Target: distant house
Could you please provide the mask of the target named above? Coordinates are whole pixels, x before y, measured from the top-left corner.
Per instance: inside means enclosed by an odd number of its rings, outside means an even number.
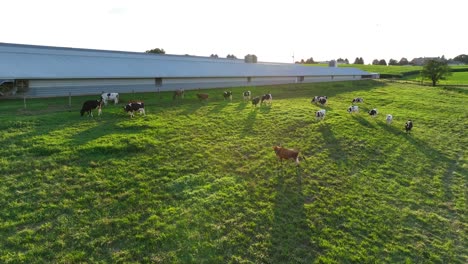
[[[247,63],[242,59],[215,58],[195,56],[159,54],[152,54],[144,53],[56,47],[0,43],[0,80],[9,80],[14,83],[18,90],[31,97],[45,97],[73,95],[99,94],[103,91],[124,93],[139,92],[168,91],[179,89],[188,89],[232,87],[300,83],[358,80],[372,78],[371,74],[362,70],[354,68],[320,67],[305,66],[300,64],[267,62]]]

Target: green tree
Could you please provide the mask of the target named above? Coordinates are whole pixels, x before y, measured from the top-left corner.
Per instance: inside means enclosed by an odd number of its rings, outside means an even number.
[[[385,59],[381,59],[379,62],[379,65],[382,65],[387,66],[387,63]]]
[[[459,55],[452,59],[455,61],[461,62],[467,64],[468,64],[468,55],[463,54]]]
[[[439,80],[444,79],[446,77],[451,75],[450,69],[448,65],[447,66],[447,62],[440,60],[431,59],[426,61],[421,72],[421,76],[429,78],[432,82],[432,86],[436,86],[436,84]]]
[[[401,58],[398,64],[401,65],[408,65],[409,63],[408,59],[403,57],[404,58]]]
[[[164,49],[156,48],[155,49],[147,50],[146,53],[161,54],[165,54],[165,53]]]
[[[372,65],[379,65],[379,60],[378,59],[374,59],[372,63]]]
[[[390,59],[388,65],[398,65],[398,61],[394,59]]]

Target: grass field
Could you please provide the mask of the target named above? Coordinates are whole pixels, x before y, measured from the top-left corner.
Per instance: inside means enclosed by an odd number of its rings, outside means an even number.
[[[78,262],[153,263],[468,263],[467,180],[467,94],[460,91],[370,80],[366,81],[255,87],[248,87],[256,96],[271,90],[274,104],[255,108],[241,99],[242,88],[233,88],[233,102],[222,101],[222,90],[204,90],[212,96],[205,104],[195,100],[195,91],[189,91],[181,102],[173,102],[170,94],[123,94],[121,100],[144,99],[147,115],[131,119],[123,113],[122,104],[104,108],[102,117],[79,117],[80,102],[94,97],[74,97],[69,109],[68,98],[28,99],[25,110],[23,100],[0,100],[0,173],[0,263],[74,263]],[[297,168],[293,162],[278,163],[271,148],[276,144],[299,149],[305,158]],[[316,121],[313,114],[320,107],[309,102],[314,95],[328,95],[327,115],[323,121]],[[349,114],[346,110],[357,95],[364,98],[358,114]],[[407,118],[414,121],[413,131],[406,135],[403,128]],[[373,119],[365,112],[376,107],[380,114]],[[393,113],[394,121],[390,126],[385,123],[386,113]]]

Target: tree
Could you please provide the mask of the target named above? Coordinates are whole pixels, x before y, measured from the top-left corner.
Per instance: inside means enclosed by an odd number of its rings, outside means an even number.
[[[459,55],[452,59],[455,61],[463,63],[468,64],[468,55],[462,54],[460,55]]]
[[[346,57],[345,62],[345,64],[349,64],[349,61]]]
[[[211,54],[210,57],[213,58],[218,58],[218,55],[216,54]]]
[[[398,64],[401,65],[408,65],[409,63],[408,59],[403,57],[404,58],[401,58]]]
[[[390,59],[388,65],[395,65],[393,66],[398,65],[398,61],[394,59]]]
[[[378,59],[374,59],[372,62],[372,65],[379,65],[379,60]]]
[[[156,49],[147,50],[146,53],[161,54],[165,54],[165,53],[164,49],[154,48]]]
[[[358,58],[357,56],[354,63],[355,64],[364,64],[364,61],[362,57]]]
[[[232,54],[233,55],[229,54],[228,54],[226,58],[231,59],[237,59],[237,57],[236,56]]]
[[[247,54],[246,56],[245,54],[244,61],[247,63],[257,63],[257,56],[253,54]]]
[[[312,57],[308,59],[304,62],[307,64],[315,64],[315,62],[313,58]]]
[[[436,86],[436,84],[439,80],[444,79],[446,77],[451,75],[450,69],[446,62],[441,60],[431,59],[432,60],[427,60],[424,64],[421,72],[421,76],[429,78],[432,82],[432,86]]]
[[[382,65],[387,66],[387,64],[385,60],[386,59],[382,59],[379,61],[379,65]]]

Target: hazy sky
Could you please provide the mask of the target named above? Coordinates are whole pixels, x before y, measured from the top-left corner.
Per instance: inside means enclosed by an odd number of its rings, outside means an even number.
[[[0,29],[0,42],[142,52],[155,48],[163,48],[167,54],[186,54],[202,56],[216,54],[220,57],[225,57],[230,53],[242,59],[246,54],[255,54],[259,61],[286,62],[303,59],[312,58],[317,61],[346,58],[352,63],[356,57],[362,57],[367,65],[374,59],[393,59],[444,56],[449,58],[468,53],[468,22],[467,18],[468,0],[446,0],[442,1],[424,0],[268,0],[264,1],[252,0],[225,1],[221,0],[28,0],[4,0],[1,4],[2,13]]]

